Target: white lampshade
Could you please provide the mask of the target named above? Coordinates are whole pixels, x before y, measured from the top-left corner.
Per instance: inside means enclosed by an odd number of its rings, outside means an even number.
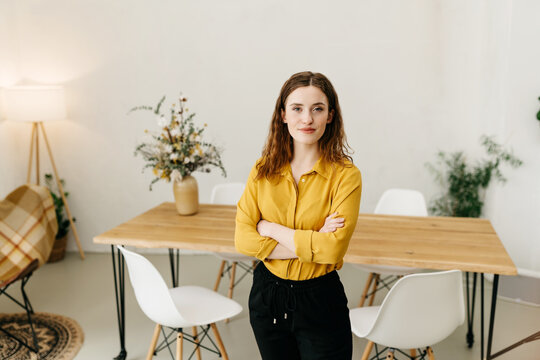
[[[53,120],[62,120],[66,119],[66,111],[64,89],[59,86],[17,86],[3,89],[2,94],[4,116],[7,120],[33,122],[41,122]]]

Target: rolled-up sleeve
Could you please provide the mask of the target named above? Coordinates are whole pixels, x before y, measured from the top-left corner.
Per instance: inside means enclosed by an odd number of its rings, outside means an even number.
[[[261,218],[261,213],[258,204],[258,200],[257,183],[255,179],[257,172],[256,166],[254,166],[250,174],[243,194],[237,205],[235,237],[235,246],[237,251],[243,254],[255,257],[261,260],[265,260],[274,249],[278,242],[271,238],[261,236],[257,230],[257,224]]]
[[[338,212],[337,217],[345,219],[344,226],[331,233],[321,233],[311,230],[295,230],[294,239],[296,250],[296,254],[301,262],[325,264],[336,264],[341,262],[348,248],[349,243],[357,223],[362,189],[361,175],[358,169],[354,168],[346,172],[346,175],[339,181],[337,190],[333,199],[330,213]]]

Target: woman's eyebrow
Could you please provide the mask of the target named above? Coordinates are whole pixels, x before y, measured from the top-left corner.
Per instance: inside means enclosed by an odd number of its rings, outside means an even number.
[[[320,106],[321,105],[325,106],[327,105],[323,102],[319,102],[312,104],[312,106],[316,106],[316,105]],[[293,104],[289,104],[289,106],[304,106],[304,104],[298,103],[291,103]]]

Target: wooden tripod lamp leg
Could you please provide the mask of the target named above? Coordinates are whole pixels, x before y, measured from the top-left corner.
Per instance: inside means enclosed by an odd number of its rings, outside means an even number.
[[[38,128],[36,123],[36,134],[35,138],[36,156],[36,184],[39,185],[40,185],[40,168],[39,149],[39,132],[38,130],[37,132]]]
[[[35,140],[37,125],[36,123],[32,123],[32,127],[31,140],[29,158],[27,174],[27,178],[26,183],[30,183],[31,177],[31,168],[33,160],[33,156]]]
[[[70,222],[79,251],[81,259],[85,258],[84,252],[82,248],[76,228],[74,223],[72,217],[61,183],[55,164],[52,153],[45,131],[44,127],[42,122],[38,122],[41,129],[52,165],[54,174],[59,191],[65,206],[66,213]]]

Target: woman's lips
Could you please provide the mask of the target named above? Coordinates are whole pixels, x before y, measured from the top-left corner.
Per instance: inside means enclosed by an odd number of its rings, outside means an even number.
[[[302,132],[307,134],[311,134],[311,133],[315,132],[315,129],[311,128],[301,128],[303,129],[298,129]]]

